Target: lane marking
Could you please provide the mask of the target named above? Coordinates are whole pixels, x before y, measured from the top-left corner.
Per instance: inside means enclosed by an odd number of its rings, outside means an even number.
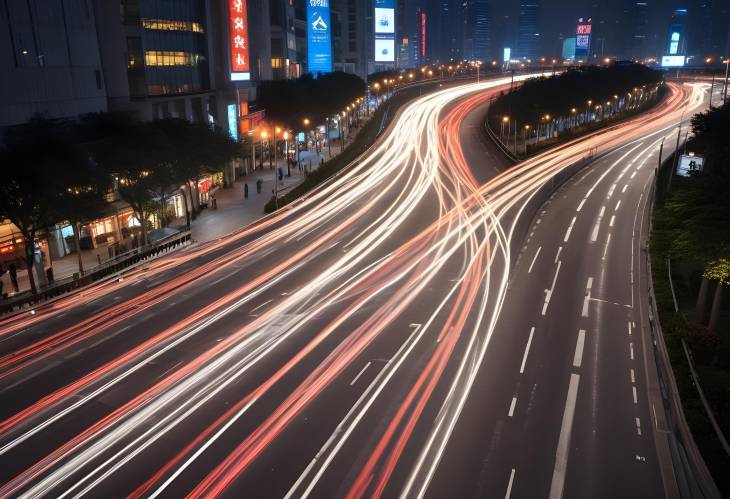
[[[531,271],[536,261],[541,250],[541,245],[537,250],[531,263],[528,269],[528,273],[531,273]]]
[[[591,298],[591,290],[593,282],[593,278],[589,277],[587,282],[586,289],[586,293],[583,304],[581,314],[582,317],[589,317],[589,305]]]
[[[573,226],[576,221],[576,217],[574,216],[567,230],[564,238],[564,242],[567,242],[569,239]]]
[[[581,367],[583,351],[584,349],[585,335],[586,333],[584,329],[579,330],[576,345],[573,362],[573,365],[576,369]]]
[[[513,468],[512,467],[505,496],[505,499],[510,499],[515,473],[515,469]]]
[[[633,397],[633,401],[635,405],[638,404],[637,390],[636,386],[632,386]]]
[[[508,417],[512,417],[514,413],[515,405],[516,407],[517,398],[513,396],[508,413]]]
[[[631,342],[629,343],[630,351],[630,360],[634,361],[634,354],[633,343]]]
[[[641,436],[642,435],[641,426],[641,422],[639,417],[636,417],[635,419],[636,429],[637,435]]]
[[[583,199],[578,206],[576,210],[578,212],[580,212],[583,206],[587,199],[587,198],[588,197],[584,198]]]
[[[611,239],[611,233],[609,233],[607,237],[606,242],[604,246],[604,252],[603,250],[602,260],[606,261],[605,260],[607,255],[607,253]]]
[[[564,488],[571,435],[576,403],[580,375],[573,373],[571,375],[561,427],[554,468],[549,495],[549,499],[562,499]]]
[[[618,211],[619,208],[621,204],[621,200],[618,200],[614,209],[614,211]]]
[[[625,184],[623,187],[621,192],[624,193],[625,193],[628,187],[628,184]]]
[[[531,343],[535,329],[534,325],[531,329],[524,353],[519,373],[523,375],[526,362],[531,344]]]
[[[362,369],[355,377],[350,383],[350,386],[353,386],[357,381],[370,366],[372,361],[368,361]]]
[[[609,225],[611,227],[615,226],[614,225],[615,219],[615,215],[613,215],[610,220]]]
[[[541,315],[545,315],[548,306],[554,289],[559,272],[561,267],[562,261],[558,261],[558,263],[554,277],[552,283],[551,288],[545,290],[546,295],[544,304],[542,310]]]
[[[635,384],[635,372],[633,368],[630,368],[630,375],[632,385],[634,382]]]
[[[560,255],[563,248],[564,247],[560,246],[557,251],[554,261],[554,263],[557,263]]]
[[[632,324],[630,320],[628,323],[628,335],[631,336],[632,336]]]

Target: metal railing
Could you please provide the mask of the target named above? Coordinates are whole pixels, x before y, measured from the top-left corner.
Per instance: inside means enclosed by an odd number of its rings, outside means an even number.
[[[191,242],[191,231],[183,231],[145,246],[137,248],[116,256],[91,269],[82,276],[76,274],[54,282],[33,294],[29,292],[0,303],[0,315],[20,310],[26,307],[49,300],[83,287],[115,274],[137,263],[181,247]]]

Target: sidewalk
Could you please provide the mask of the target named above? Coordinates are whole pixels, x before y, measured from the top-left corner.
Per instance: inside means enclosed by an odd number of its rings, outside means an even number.
[[[275,169],[270,169],[265,159],[264,167],[236,180],[232,187],[219,189],[214,193],[217,203],[217,209],[208,208],[202,211],[196,220],[191,223],[191,232],[193,240],[197,242],[206,242],[217,239],[255,221],[264,216],[264,206],[272,198],[275,184]],[[306,176],[303,169],[317,171],[321,161],[327,161],[340,155],[340,143],[334,143],[331,148],[332,154],[330,158],[328,147],[323,147],[320,153],[310,150],[299,152],[302,171],[297,167],[291,167],[291,177],[286,177],[287,165],[283,159],[279,159],[278,167],[282,169],[284,175],[278,186],[278,192],[280,197],[301,183]],[[353,128],[345,141],[344,149],[350,145],[358,130]],[[260,178],[263,182],[261,194],[256,194],[256,182]],[[244,198],[244,183],[248,183],[249,195],[248,199]],[[185,221],[176,221],[173,226],[183,225]]]

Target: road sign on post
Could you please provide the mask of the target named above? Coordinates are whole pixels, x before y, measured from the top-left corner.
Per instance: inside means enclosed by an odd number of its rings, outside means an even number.
[[[680,160],[677,166],[676,173],[679,176],[686,177],[690,177],[698,175],[702,172],[704,164],[704,159],[702,156],[690,155],[681,155]]]

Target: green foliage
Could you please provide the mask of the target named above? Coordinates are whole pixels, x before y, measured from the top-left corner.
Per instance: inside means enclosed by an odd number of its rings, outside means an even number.
[[[638,64],[622,64],[606,67],[588,66],[572,69],[551,77],[544,77],[528,80],[510,94],[499,97],[491,107],[490,116],[503,116],[509,114],[512,120],[516,120],[520,123],[538,123],[545,114],[553,116],[567,115],[572,107],[584,112],[589,99],[595,104],[612,101],[615,94],[624,95],[627,91],[637,87],[655,85],[662,81],[661,73]]]
[[[316,123],[322,121],[327,117],[340,112],[349,104],[366,92],[366,84],[358,76],[341,72],[333,72],[314,78],[308,74],[303,76],[296,80],[280,80],[263,82],[258,91],[257,105],[266,110],[266,120],[292,128],[299,129],[305,117]]]
[[[709,280],[715,280],[724,285],[730,285],[730,261],[724,258],[722,258],[717,260],[710,262],[706,268],[703,274],[704,277]]]

